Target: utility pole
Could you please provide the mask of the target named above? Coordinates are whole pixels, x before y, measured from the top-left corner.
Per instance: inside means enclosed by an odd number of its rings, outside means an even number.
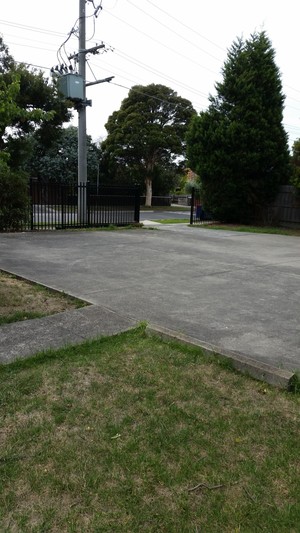
[[[97,45],[86,50],[86,0],[79,0],[79,46],[78,53],[69,56],[69,60],[77,58],[78,62],[78,73],[83,81],[83,90],[82,97],[76,108],[78,112],[78,221],[80,225],[87,224],[87,153],[86,130],[86,106],[92,105],[91,101],[86,99],[86,87],[105,82],[110,82],[114,76],[88,83],[86,83],[86,54],[98,54],[100,49],[105,48],[104,44]],[[94,16],[96,16],[101,7],[95,8]]]
[[[86,89],[85,85],[86,81],[86,0],[79,0],[79,45],[78,56],[79,74],[83,79],[83,100],[82,104],[78,106],[78,222],[84,225],[87,221],[87,196],[86,192],[87,180],[87,170],[86,125]]]

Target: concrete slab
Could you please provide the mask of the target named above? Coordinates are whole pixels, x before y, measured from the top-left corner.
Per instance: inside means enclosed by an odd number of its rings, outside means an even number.
[[[68,345],[80,343],[87,339],[116,334],[135,326],[136,322],[120,316],[114,312],[94,305],[61,313],[47,317],[25,321],[4,325],[0,327],[0,363],[7,363],[17,359],[24,358],[38,352],[44,351],[50,348],[54,349]]]
[[[217,231],[178,225],[170,226],[161,225],[156,231],[142,230],[103,232],[47,232],[0,235],[0,267],[17,274],[66,292],[112,311],[135,322],[145,320],[202,340],[226,350],[232,350],[263,363],[292,371],[300,369],[300,327],[299,323],[300,291],[300,241],[297,237]]]

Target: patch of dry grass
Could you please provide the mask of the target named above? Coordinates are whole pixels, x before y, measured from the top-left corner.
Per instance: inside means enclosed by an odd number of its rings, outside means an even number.
[[[49,315],[62,312],[68,309],[81,307],[86,304],[81,301],[63,294],[57,293],[39,285],[33,284],[27,281],[0,271],[0,325],[6,323]]]

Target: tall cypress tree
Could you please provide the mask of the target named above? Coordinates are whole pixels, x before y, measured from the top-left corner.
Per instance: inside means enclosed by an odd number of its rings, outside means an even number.
[[[248,40],[239,39],[232,45],[222,71],[223,81],[216,84],[217,96],[209,96],[210,104],[208,110],[193,118],[188,134],[188,154],[190,165],[200,176],[203,188],[203,200],[207,209],[211,210],[218,219],[230,222],[249,222],[260,217],[266,205],[274,198],[280,184],[288,179],[289,171],[289,158],[287,135],[282,125],[284,98],[279,70],[275,63],[275,52],[265,32],[252,35]]]

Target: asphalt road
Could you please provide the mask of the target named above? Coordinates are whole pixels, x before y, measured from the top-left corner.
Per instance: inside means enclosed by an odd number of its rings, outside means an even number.
[[[157,221],[155,220],[184,219],[189,219],[190,215],[190,208],[184,210],[184,211],[180,210],[176,210],[176,208],[172,208],[175,210],[164,210],[163,208],[160,210],[150,210],[152,209],[146,210],[141,207],[140,216],[140,221],[142,222],[145,220],[150,220]]]
[[[90,231],[62,231],[10,234],[0,234],[0,268],[64,291],[135,320],[144,320],[181,332],[225,349],[238,351],[257,360],[290,370],[300,370],[300,240],[296,237],[218,231],[178,225],[160,227],[156,231],[142,230],[102,232]]]

